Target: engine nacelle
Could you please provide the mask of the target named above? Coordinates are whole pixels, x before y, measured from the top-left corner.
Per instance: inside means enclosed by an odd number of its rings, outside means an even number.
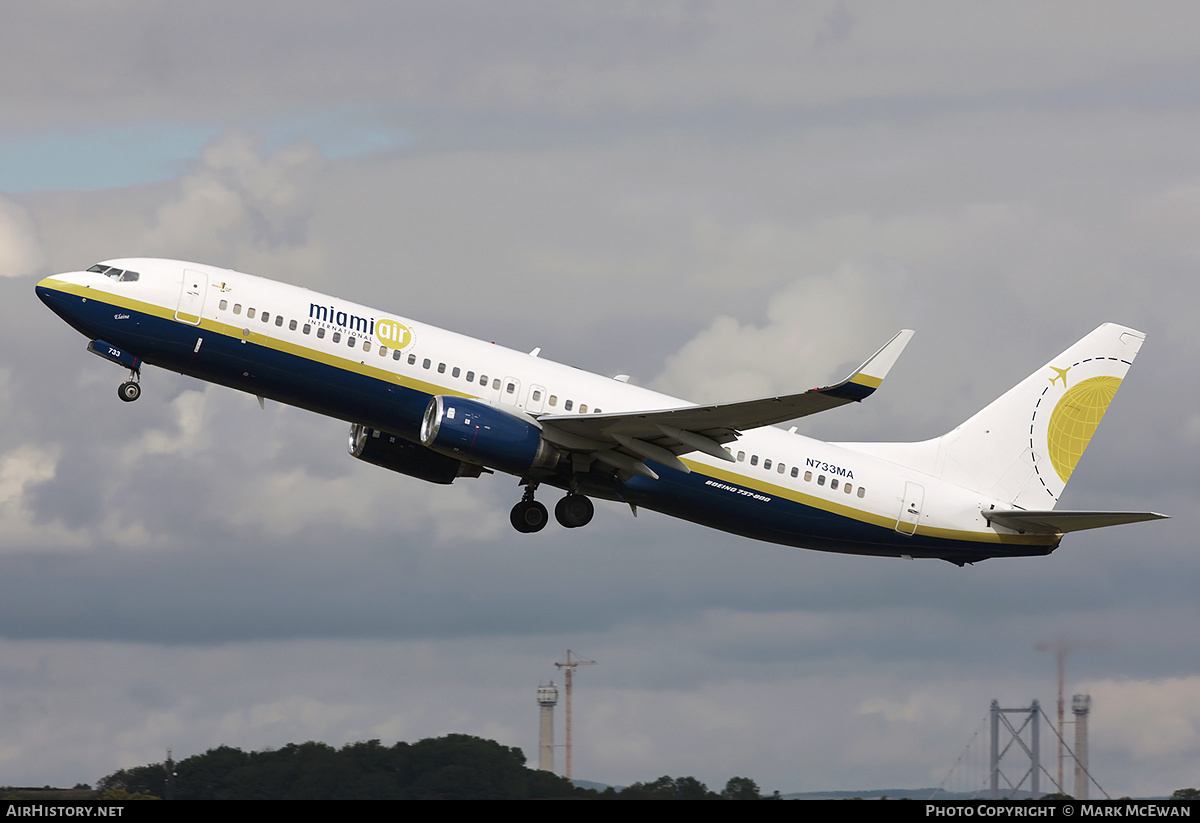
[[[517,475],[523,475],[533,469],[553,468],[557,463],[561,453],[542,438],[540,429],[532,419],[518,412],[512,413],[476,400],[447,396],[434,396],[427,406],[420,430],[421,442],[430,449],[451,457]]]
[[[349,453],[356,458],[375,465],[433,483],[449,484],[459,477],[478,477],[481,473],[481,467],[433,451],[423,446],[390,433],[356,423],[350,427],[348,447]]]

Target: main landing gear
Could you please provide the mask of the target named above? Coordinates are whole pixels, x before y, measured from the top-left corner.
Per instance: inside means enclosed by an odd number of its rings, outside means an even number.
[[[555,517],[561,525],[567,528],[577,528],[587,525],[593,517],[594,511],[594,506],[590,498],[584,495],[570,493],[558,502],[555,507]]]
[[[512,508],[510,515],[510,521],[516,530],[523,533],[533,533],[542,530],[548,521],[547,507],[533,499],[537,483],[528,483],[521,501]],[[570,492],[555,505],[555,517],[561,525],[567,528],[577,528],[588,524],[594,515],[594,506],[591,500],[584,495]]]
[[[527,533],[533,533],[542,530],[548,521],[548,515],[546,507],[532,498],[538,484],[529,482],[526,486],[522,500],[513,507],[510,514],[510,522],[518,532]]]
[[[140,385],[137,381],[137,372],[131,372],[130,379],[123,383],[118,388],[118,395],[122,401],[129,402],[136,401],[140,396],[141,392]]]

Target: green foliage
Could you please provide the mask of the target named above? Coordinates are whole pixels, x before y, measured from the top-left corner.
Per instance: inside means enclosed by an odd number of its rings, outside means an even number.
[[[1182,788],[1173,792],[1170,799],[1177,800],[1200,800],[1200,789],[1194,788]]]
[[[468,735],[452,735],[386,747],[376,740],[350,744],[339,750],[320,742],[292,743],[277,750],[247,753],[224,745],[176,763],[175,798],[185,799],[514,799],[586,796],[590,793],[553,774],[526,769],[522,750]],[[162,763],[118,771],[99,781],[98,790],[161,795],[166,775]]]
[[[733,800],[761,800],[760,788],[756,782],[748,778],[735,776],[728,780],[722,794],[722,798]]]
[[[158,797],[164,796],[167,776],[164,764],[157,763],[133,768],[119,770],[97,782],[96,790],[102,794],[111,791],[122,791],[132,795],[148,795]]]
[[[120,789],[115,788],[100,792],[97,799],[108,801],[114,801],[121,802],[137,800],[160,800],[163,798],[147,793],[135,793]]]
[[[574,787],[568,780],[548,772],[527,769],[522,750],[460,733],[411,743],[399,742],[389,748],[377,740],[348,744],[340,749],[313,741],[260,752],[247,752],[223,745],[175,763],[174,798],[179,799],[285,799],[308,800],[369,799],[652,799],[675,800],[763,799],[757,784],[747,777],[732,777],[719,795],[695,777],[663,777],[618,791],[608,788],[603,793]],[[166,765],[159,763],[117,771],[97,782],[97,790],[110,799],[152,799],[165,796]]]
[[[646,783],[636,783],[617,793],[616,798],[621,799],[697,800],[718,799],[719,795],[709,791],[705,785],[694,777],[684,777],[674,778],[665,775],[654,781]]]

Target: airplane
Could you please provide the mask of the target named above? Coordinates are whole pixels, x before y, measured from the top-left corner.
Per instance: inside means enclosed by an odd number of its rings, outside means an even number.
[[[564,490],[553,511],[564,528],[585,527],[594,516],[593,498],[644,508],[750,538],[796,547],[862,555],[943,559],[961,566],[988,558],[1049,555],[1067,532],[1165,518],[1156,512],[1064,511],[1053,508],[1144,340],[1143,332],[1104,323],[952,431],[928,441],[908,443],[825,443],[775,425],[865,399],[877,390],[914,333],[902,329],[843,381],[797,394],[702,406],[629,384],[627,375],[608,378],[497,345],[295,286],[226,269],[172,259],[116,259],[39,280],[35,292],[48,307],[88,339],[88,350],[130,371],[117,393],[123,402],[138,400],[142,364],[149,364],[298,407],[350,422],[349,449],[354,458],[440,485],[497,471],[516,476],[524,489],[509,518],[517,532],[538,533],[550,517],[535,495],[542,484]]]

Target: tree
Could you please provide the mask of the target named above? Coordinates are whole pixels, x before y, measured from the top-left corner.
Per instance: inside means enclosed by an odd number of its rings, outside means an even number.
[[[167,775],[164,764],[159,763],[119,770],[97,782],[96,790],[102,793],[114,790],[123,791],[133,795],[142,794],[160,797],[164,794]]]
[[[622,799],[661,799],[674,800],[717,799],[717,795],[709,791],[704,783],[691,776],[673,778],[664,775],[656,780],[646,783],[634,783],[617,795]]]
[[[753,780],[748,778],[735,776],[729,779],[722,793],[722,798],[733,800],[758,800],[762,798],[758,784]]]

